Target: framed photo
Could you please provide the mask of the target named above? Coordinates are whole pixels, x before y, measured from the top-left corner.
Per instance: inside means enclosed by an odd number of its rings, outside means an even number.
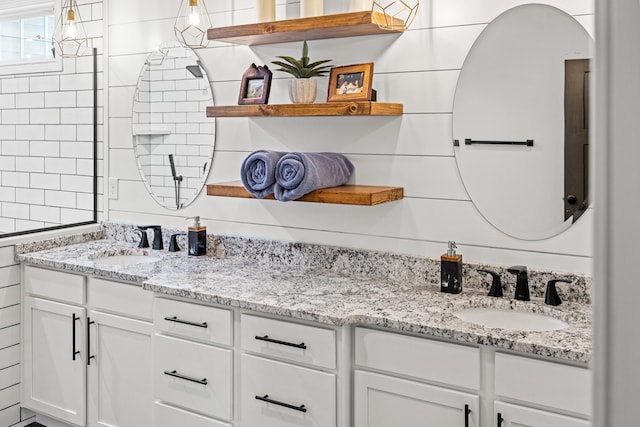
[[[240,92],[238,100],[238,105],[267,104],[269,96],[271,83],[272,73],[266,65],[262,66],[257,66],[253,63],[245,72],[242,79]]]
[[[330,75],[327,102],[337,101],[375,101],[375,92],[372,88],[373,69],[374,63],[358,64],[331,68]]]

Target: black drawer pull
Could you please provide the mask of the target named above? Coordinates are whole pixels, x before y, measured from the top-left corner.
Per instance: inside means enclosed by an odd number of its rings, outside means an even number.
[[[469,416],[471,412],[471,409],[470,409],[468,404],[465,404],[465,427],[469,427]]]
[[[91,355],[91,351],[90,349],[91,347],[90,342],[91,336],[90,329],[90,325],[95,324],[95,321],[91,321],[90,317],[88,317],[87,320],[88,323],[87,328],[87,356],[88,354],[87,361],[87,365],[90,366],[90,363],[91,359],[95,358],[95,355]]]
[[[72,360],[76,361],[76,355],[80,354],[80,350],[76,350],[76,321],[81,319],[74,314],[73,312],[72,314]]]
[[[291,409],[302,412],[307,412],[307,409],[304,404],[299,406],[295,406],[290,404],[285,403],[270,399],[268,395],[263,395],[265,396],[255,396],[255,399],[262,401]]]
[[[498,412],[497,417],[497,427],[501,427],[503,422],[503,418],[500,412],[499,414]]]
[[[172,370],[174,371],[164,371],[164,374],[170,376],[196,383],[203,385],[207,385],[208,383],[207,379],[205,378],[201,380],[178,374],[176,370]]]
[[[269,342],[281,345],[293,347],[303,349],[307,349],[307,347],[304,343],[296,344],[269,338],[269,337],[270,336],[267,335],[263,336],[255,336],[255,339],[258,340]]]
[[[192,326],[204,328],[207,328],[208,326],[207,322],[200,323],[183,320],[179,319],[175,316],[171,317],[164,317],[164,320],[173,322]]]

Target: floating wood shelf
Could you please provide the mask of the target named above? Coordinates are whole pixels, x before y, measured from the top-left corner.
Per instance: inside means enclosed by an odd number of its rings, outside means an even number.
[[[361,102],[351,101],[353,102],[339,102],[304,104],[270,104],[254,105],[220,106],[207,107],[207,117],[272,117],[317,116],[393,116],[402,115],[403,111],[403,105],[396,103],[372,102],[367,101]]]
[[[207,31],[207,39],[242,45],[257,45],[323,39],[370,35],[402,33],[404,23],[401,19],[389,17],[381,13],[370,11],[363,11],[314,17],[284,20],[251,24],[212,28]],[[395,29],[391,30],[380,27],[393,25]]]
[[[309,202],[371,206],[403,199],[403,188],[399,187],[369,186],[357,185],[344,185],[342,186],[316,190],[295,201]],[[244,187],[240,181],[235,181],[226,183],[210,184],[207,185],[207,195],[212,196],[234,197],[239,198],[254,198]],[[274,200],[273,195],[264,198]]]

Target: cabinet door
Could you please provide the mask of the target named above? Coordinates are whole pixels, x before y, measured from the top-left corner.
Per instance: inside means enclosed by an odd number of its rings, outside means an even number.
[[[24,297],[24,329],[23,398],[22,402],[23,406],[41,413],[81,426],[86,425],[86,313],[84,308],[32,297]]]
[[[580,419],[515,405],[499,402],[494,403],[494,419],[496,427],[590,427],[591,423],[585,420]]]
[[[451,390],[388,376],[361,371],[355,371],[354,378],[354,427],[387,427],[391,426],[414,427],[434,426],[443,427],[479,427],[479,396]]]
[[[152,391],[152,363],[151,340],[153,328],[152,323],[91,311],[89,318],[89,344],[90,357],[88,369],[89,381],[89,406],[88,410],[90,426],[128,427],[151,426],[153,402]]]

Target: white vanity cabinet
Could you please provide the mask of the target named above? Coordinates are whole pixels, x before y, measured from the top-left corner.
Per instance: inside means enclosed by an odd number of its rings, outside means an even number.
[[[515,355],[495,352],[495,382],[494,425],[498,427],[512,427],[524,425],[534,427],[587,427],[591,425],[588,419],[591,414],[591,378],[589,369]]]
[[[90,426],[131,427],[152,424],[151,350],[152,322],[152,295],[138,286],[26,265],[24,269],[24,317],[23,394],[22,405],[46,416],[78,426]]]
[[[355,331],[354,415],[354,427],[381,427],[400,424],[404,427],[416,427],[431,424],[443,427],[480,427],[480,369],[480,348],[443,342],[394,333],[358,327]]]
[[[154,303],[154,325],[155,331],[153,339],[154,352],[153,361],[153,411],[154,415],[153,426],[158,427],[192,426],[197,427],[230,427],[233,419],[233,383],[234,379],[233,349],[228,347],[233,346],[233,311],[228,309],[157,297]]]
[[[23,280],[25,296],[23,318],[24,344],[22,370],[22,406],[33,410],[79,426],[86,425],[86,337],[85,280],[83,276],[64,273],[27,266],[24,270]]]
[[[334,329],[246,314],[242,314],[240,322],[241,327],[240,404],[240,418],[242,427],[335,427],[337,423],[337,354],[336,333]]]

